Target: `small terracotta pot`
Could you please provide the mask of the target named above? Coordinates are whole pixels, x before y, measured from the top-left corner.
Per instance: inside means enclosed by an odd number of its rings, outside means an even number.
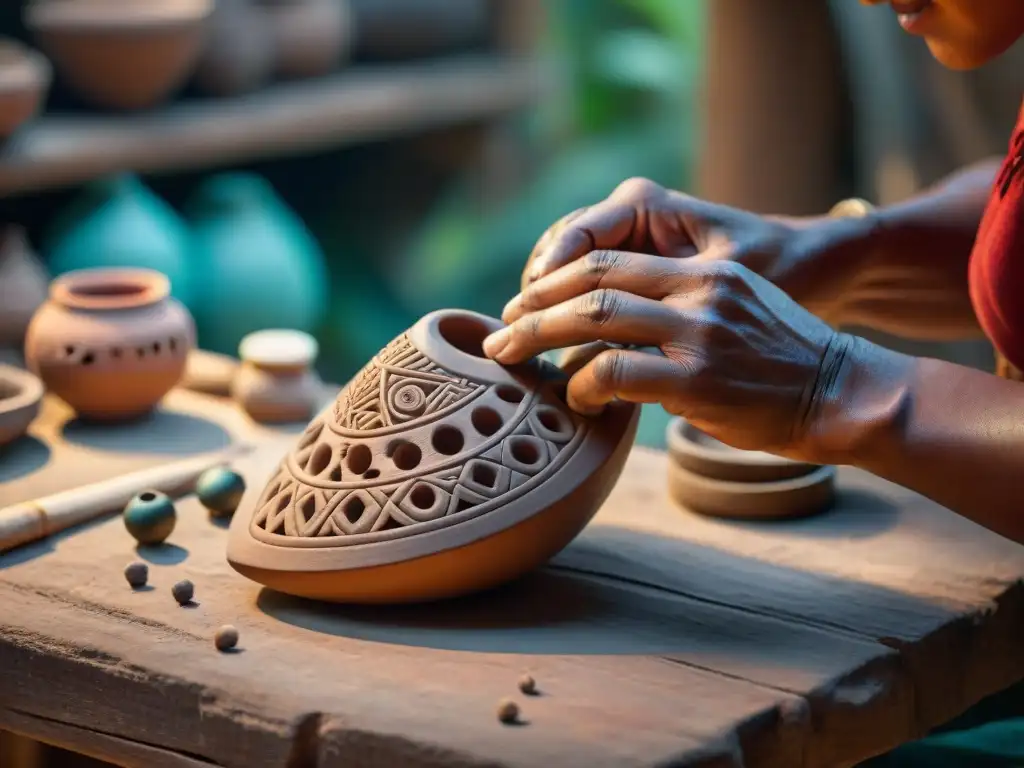
[[[311,368],[317,358],[318,346],[314,338],[304,332],[287,330],[267,330],[248,334],[238,348],[242,364],[235,375],[231,389],[232,397],[254,421],[265,423],[307,422],[321,403],[322,382]]]
[[[0,365],[0,446],[10,443],[24,435],[31,423],[38,415],[44,393],[44,385],[35,375],[12,366]]]
[[[23,228],[11,225],[5,228],[0,235],[0,345],[22,348],[27,328],[33,315],[46,299],[48,294],[49,276],[43,265],[30,248]]]
[[[27,364],[43,380],[47,389],[65,401],[83,418],[108,421],[134,418],[149,413],[183,376],[189,352],[195,344],[195,326],[187,310],[169,295],[169,281],[162,274],[149,270],[115,269],[91,269],[67,273],[52,283],[49,300],[38,310],[29,327],[25,347]]]
[[[0,139],[7,138],[19,127],[33,118],[46,98],[52,80],[52,68],[47,59],[40,54],[13,40],[1,39],[0,44]]]
[[[213,0],[148,0],[144,2],[124,2],[120,0],[34,0],[25,10],[25,23],[54,62],[60,73],[81,96],[98,106],[127,110],[150,108],[161,102],[184,83],[194,68],[203,49],[207,21],[213,9]]]
[[[504,326],[499,320],[464,311],[444,310],[429,314],[383,349],[311,423],[265,486],[246,496],[231,525],[228,562],[243,575],[274,589],[297,595],[340,602],[393,603],[438,599],[496,586],[537,567],[570,543],[598,510],[617,480],[636,436],[639,406],[615,402],[599,417],[585,418],[572,412],[565,403],[566,374],[540,360],[507,369],[484,356],[481,344],[487,334]]]
[[[737,482],[714,479],[691,472],[678,465],[670,464],[668,482],[670,496],[683,507],[699,514],[715,517],[746,520],[774,520],[806,517],[827,511],[834,502],[836,468],[832,466],[821,466],[807,474],[780,480],[757,482]]]
[[[206,94],[217,96],[230,96],[252,91],[263,85],[271,76],[275,63],[274,34],[268,16],[262,9],[255,7],[255,0],[218,0],[210,24],[206,47],[196,72],[196,85]]]
[[[806,475],[818,469],[819,465],[795,461],[764,452],[740,450],[724,444],[705,434],[681,418],[673,418],[666,429],[667,446],[670,457],[675,464],[694,474],[717,480],[736,482],[763,482],[789,479]]]
[[[261,7],[269,17],[273,32],[277,75],[286,78],[305,78],[322,76],[333,72],[349,54],[353,43],[352,17],[348,0],[261,0]]]

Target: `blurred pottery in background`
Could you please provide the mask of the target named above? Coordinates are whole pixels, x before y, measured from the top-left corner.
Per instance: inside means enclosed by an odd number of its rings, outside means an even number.
[[[185,370],[187,357],[195,342],[194,322],[186,309],[169,295],[169,283],[165,276],[152,270],[96,269],[67,273],[52,282],[49,300],[38,310],[29,327],[25,347],[27,366],[43,380],[47,389],[70,405],[81,418],[107,421],[128,419],[146,414],[179,382]]]
[[[490,10],[494,4],[475,0],[349,0],[352,8],[353,25],[357,31],[356,54],[359,58],[400,60],[439,54],[473,45],[486,40],[489,30]]]
[[[24,230],[19,226],[10,225],[0,231],[0,345],[22,349],[27,328],[35,312],[47,298],[49,287],[49,276],[45,268],[30,248]]]
[[[25,22],[43,49],[52,59],[60,74],[80,96],[98,106],[126,110],[144,109],[157,105],[169,96],[187,80],[202,53],[207,22],[213,8],[213,0],[148,0],[144,2],[124,2],[120,0],[33,0],[25,9]]]
[[[260,0],[260,6],[268,16],[273,34],[276,73],[285,78],[305,78],[325,75],[335,70],[350,53],[353,42],[353,24],[348,0]]]
[[[313,333],[324,316],[328,300],[328,274],[322,249],[300,219],[283,203],[269,183],[255,174],[230,173],[212,177],[201,184],[186,209],[193,228],[194,259],[203,276],[196,286],[201,289],[194,310],[202,349],[235,355],[242,340],[249,333],[268,328],[286,328]]]
[[[286,330],[269,329],[250,334],[244,338],[238,350],[242,363],[233,380],[231,392],[233,398],[254,421],[265,423],[308,422],[322,402],[323,384],[312,368],[318,353],[318,345],[314,338],[303,332]]]
[[[251,0],[218,0],[210,22],[205,50],[196,72],[196,84],[203,93],[216,96],[228,96],[252,91],[260,87],[270,78],[275,64],[274,35],[268,15]]]
[[[594,515],[618,479],[633,442],[639,407],[615,402],[598,417],[584,418],[571,411],[564,401],[565,374],[538,359],[516,368],[506,368],[483,356],[482,339],[504,325],[498,320],[458,309],[430,313],[380,351],[309,425],[260,493],[233,517],[227,555],[229,563],[246,577],[285,593],[337,602],[397,603],[446,598],[500,585],[539,566],[571,542]]]
[[[714,517],[741,519],[784,519],[805,517],[823,512],[830,508],[834,500],[835,467],[800,462],[763,452],[736,449],[711,438],[681,418],[673,418],[666,433],[670,461],[668,483],[670,496],[682,506],[694,512]]]
[[[43,254],[53,275],[89,268],[132,268],[153,269],[170,279],[172,295],[191,309],[194,301],[190,263],[190,235],[186,224],[170,206],[151,191],[134,174],[119,174],[90,184],[73,203],[56,218],[45,241]]]
[[[37,376],[13,366],[0,365],[0,446],[7,445],[24,435],[31,423],[39,413],[44,392],[44,386]]]
[[[47,95],[52,77],[52,67],[44,56],[14,40],[0,38],[0,139],[8,138],[21,126],[30,120],[37,114]]]

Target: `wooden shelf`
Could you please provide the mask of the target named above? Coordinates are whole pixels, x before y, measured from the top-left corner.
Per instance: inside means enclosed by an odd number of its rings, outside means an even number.
[[[489,118],[527,106],[539,96],[543,84],[536,61],[485,57],[462,57],[397,66],[360,67],[326,78],[272,86],[254,94],[227,99],[183,101],[154,112],[136,115],[42,116],[13,137],[0,149],[0,196],[71,185],[117,171],[157,172],[212,167],[256,159],[294,154],[418,132],[430,128]]]

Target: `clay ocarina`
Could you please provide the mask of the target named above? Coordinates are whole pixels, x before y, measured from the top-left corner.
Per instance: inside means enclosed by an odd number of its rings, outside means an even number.
[[[618,479],[635,436],[640,407],[616,401],[597,417],[582,417],[569,409],[565,401],[566,373],[538,359],[521,366],[504,367],[483,356],[482,340],[503,325],[498,320],[466,311],[444,310],[429,314],[387,346],[344,387],[335,401],[312,421],[258,496],[247,496],[232,522],[227,554],[230,564],[247,578],[284,593],[336,602],[401,603],[451,597],[500,585],[538,567],[570,543],[594,515]]]

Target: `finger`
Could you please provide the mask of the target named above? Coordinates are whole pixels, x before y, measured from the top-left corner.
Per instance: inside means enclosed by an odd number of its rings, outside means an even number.
[[[619,248],[630,239],[638,223],[638,213],[633,206],[609,199],[591,207],[556,232],[536,257],[528,270],[527,283],[532,282],[594,250]]]
[[[526,315],[485,339],[484,350],[489,357],[506,364],[521,362],[547,351],[600,341],[612,343],[662,346],[677,335],[681,317],[679,312],[660,302],[617,291],[597,290],[547,309]]]
[[[656,403],[672,398],[685,376],[685,368],[671,359],[635,350],[622,350],[614,349],[602,352],[572,376],[567,386],[567,404],[576,412],[587,415],[596,415],[609,403],[617,399],[637,403]]]
[[[592,251],[583,257],[537,280],[508,302],[503,310],[502,319],[509,325],[527,313],[550,307],[591,291],[602,289],[619,290],[648,298],[659,299],[696,285],[698,278],[693,269],[678,260],[657,256],[616,251]]]
[[[590,208],[586,206],[575,210],[560,219],[545,231],[535,245],[528,258],[521,280],[521,287],[525,288],[531,281],[532,269],[538,256],[546,249],[557,235],[570,223]]]
[[[601,353],[615,347],[605,342],[600,341],[571,347],[565,350],[558,358],[556,363],[557,367],[570,377]]]

